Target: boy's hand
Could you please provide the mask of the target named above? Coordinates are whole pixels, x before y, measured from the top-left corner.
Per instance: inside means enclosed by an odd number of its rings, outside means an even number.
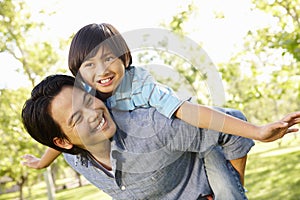
[[[36,169],[41,169],[43,168],[39,166],[40,162],[41,159],[34,156],[30,154],[27,154],[21,157],[26,161],[22,161],[21,164],[28,167]]]
[[[259,139],[257,140],[264,142],[271,142],[276,140],[282,138],[285,134],[293,132],[296,132],[300,129],[296,128],[291,128],[293,125],[298,124],[300,123],[300,112],[295,112],[287,115],[282,119],[276,122],[265,125],[260,127],[259,135]]]

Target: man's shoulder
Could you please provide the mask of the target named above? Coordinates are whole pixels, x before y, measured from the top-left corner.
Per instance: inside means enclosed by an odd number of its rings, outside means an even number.
[[[171,124],[172,119],[169,119],[158,112],[155,108],[151,107],[147,108],[137,108],[133,110],[128,112],[124,111],[112,110],[112,114],[115,121],[119,128],[125,132],[126,133],[132,135],[155,135],[159,133],[159,129],[163,127],[165,127],[169,124]]]

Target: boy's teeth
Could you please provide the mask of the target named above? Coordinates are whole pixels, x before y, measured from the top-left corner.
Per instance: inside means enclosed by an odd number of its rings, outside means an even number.
[[[104,79],[100,80],[100,83],[104,84],[105,83],[106,83],[110,81],[110,78],[106,78],[108,79]]]

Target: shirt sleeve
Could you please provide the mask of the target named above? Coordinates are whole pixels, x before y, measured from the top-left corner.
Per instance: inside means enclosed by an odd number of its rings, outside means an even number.
[[[149,107],[154,107],[159,112],[168,118],[171,118],[176,110],[181,106],[184,101],[180,99],[170,87],[161,84],[155,81],[153,77],[144,69],[137,68],[135,77],[133,81],[133,88],[135,88],[132,94],[134,104],[138,107],[142,107],[146,105]]]
[[[168,118],[172,118],[175,111],[181,106],[184,101],[178,98],[178,97],[172,89],[155,81],[151,74],[145,69],[140,67],[135,67],[131,66],[126,72],[124,77],[121,83],[115,92],[107,101],[107,106],[111,109],[125,111],[131,111],[137,108],[147,108],[154,107],[157,111],[163,115]]]

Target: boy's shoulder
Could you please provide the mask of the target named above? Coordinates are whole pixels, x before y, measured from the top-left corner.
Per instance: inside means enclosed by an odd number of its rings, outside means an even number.
[[[149,74],[149,71],[146,69],[142,67],[138,66],[129,66],[127,69],[127,71],[131,73],[138,74],[138,75],[141,74],[145,73]]]
[[[139,82],[143,80],[147,80],[146,82],[150,81],[154,81],[152,76],[148,70],[142,67],[134,66],[129,66],[126,71],[127,72],[126,75],[130,77],[133,82],[135,81],[139,81]]]

